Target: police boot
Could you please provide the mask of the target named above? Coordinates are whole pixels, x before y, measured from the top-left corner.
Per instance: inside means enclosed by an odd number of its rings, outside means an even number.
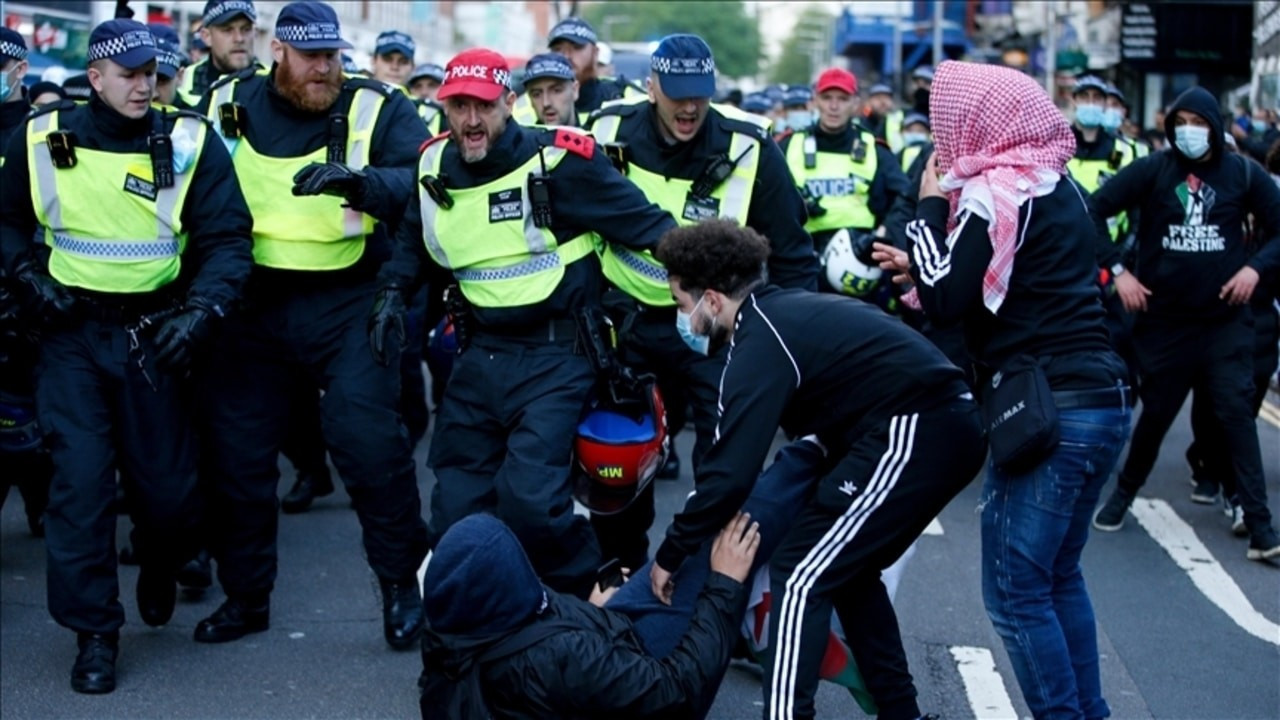
[[[234,641],[252,633],[266,631],[269,627],[269,595],[265,593],[257,593],[237,598],[229,597],[212,615],[199,622],[194,631],[194,641],[206,643],[218,643]]]
[[[71,672],[71,684],[74,691],[89,694],[102,694],[112,692],[115,688],[115,663],[118,653],[118,633],[97,634],[93,633],[78,633],[77,639],[79,651]]]
[[[281,508],[284,513],[293,514],[304,512],[310,507],[316,498],[328,495],[334,491],[334,487],[328,468],[326,467],[317,472],[299,471],[296,482],[289,492],[281,501]]]
[[[412,577],[402,581],[391,581],[379,578],[383,603],[384,637],[391,647],[398,650],[408,649],[419,639],[424,623],[424,611],[422,598],[416,578]]]
[[[206,550],[201,550],[197,555],[185,564],[177,573],[177,581],[186,595],[200,595],[212,585],[212,574],[210,556]]]
[[[136,585],[136,600],[141,619],[149,626],[158,627],[168,623],[174,611],[176,600],[176,582],[171,572],[165,572],[144,566],[140,569]]]

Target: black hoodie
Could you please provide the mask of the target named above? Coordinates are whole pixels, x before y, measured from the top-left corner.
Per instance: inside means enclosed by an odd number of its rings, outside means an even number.
[[[1196,87],[1180,95],[1167,114],[1165,133],[1171,147],[1128,165],[1089,198],[1089,207],[1098,228],[1097,257],[1102,268],[1120,262],[1121,249],[1112,243],[1106,232],[1105,219],[1129,207],[1139,207],[1144,219],[1137,236],[1137,261],[1130,271],[1150,292],[1147,311],[1149,315],[1195,319],[1213,319],[1233,314],[1234,309],[1218,297],[1222,286],[1247,263],[1263,276],[1280,266],[1280,244],[1273,235],[1261,239],[1261,249],[1250,258],[1244,235],[1244,220],[1250,212],[1262,219],[1260,227],[1280,229],[1280,191],[1262,166],[1244,156],[1226,150],[1218,104],[1209,92]],[[1209,126],[1210,152],[1206,161],[1193,161],[1176,149],[1174,124],[1178,110],[1188,110],[1204,118]]]

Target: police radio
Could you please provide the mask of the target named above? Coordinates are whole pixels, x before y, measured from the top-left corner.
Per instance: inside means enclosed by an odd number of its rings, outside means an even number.
[[[333,163],[346,163],[346,149],[349,133],[349,125],[347,117],[342,114],[334,113],[329,116],[329,125],[327,155],[327,161]]]
[[[601,146],[606,156],[619,172],[627,176],[628,172],[630,159],[630,152],[628,144],[624,142],[617,142],[613,143],[606,143]]]
[[[1108,165],[1113,170],[1119,170],[1122,160],[1122,153],[1117,149],[1113,149],[1108,158]]]
[[[854,139],[850,154],[854,162],[860,164],[864,162],[866,158],[867,148],[866,144],[860,137]]]
[[[530,172],[528,183],[528,190],[532,215],[532,221],[535,227],[546,228],[551,226],[553,218],[549,180],[544,154],[540,148],[538,152],[541,169],[541,174]]]
[[[805,134],[803,144],[804,165],[806,169],[812,169],[816,168],[816,139],[813,135]]]
[[[426,175],[420,180],[420,184],[428,194],[429,197],[440,207],[446,210],[450,209],[454,206],[454,202],[445,185],[441,177],[430,175]]]
[[[172,140],[169,135],[155,130],[148,137],[148,142],[155,185],[159,188],[172,188],[175,183],[173,168],[173,147]]]

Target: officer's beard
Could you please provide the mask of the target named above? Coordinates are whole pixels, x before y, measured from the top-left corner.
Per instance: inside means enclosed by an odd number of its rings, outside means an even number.
[[[328,111],[335,103],[341,91],[343,80],[340,63],[330,62],[328,75],[296,69],[292,66],[287,53],[276,68],[275,81],[277,90],[289,103],[306,112],[319,113]],[[308,72],[304,77],[296,76],[302,72]],[[316,81],[324,81],[320,85]]]

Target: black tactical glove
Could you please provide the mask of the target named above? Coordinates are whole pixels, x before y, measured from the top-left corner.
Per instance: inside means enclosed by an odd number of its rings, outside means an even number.
[[[26,297],[27,308],[40,323],[50,324],[70,318],[75,306],[75,297],[68,288],[37,267],[33,261],[26,261],[17,268],[15,278],[22,287]]]
[[[406,342],[405,319],[407,311],[402,289],[395,285],[387,285],[377,291],[368,323],[368,332],[371,351],[376,362],[383,367],[389,367],[390,359],[388,340],[393,336],[399,348],[403,348]]]
[[[188,301],[185,308],[162,324],[153,341],[154,351],[154,360],[157,368],[169,374],[182,375],[189,369],[196,352],[208,339],[212,333],[212,312],[205,302],[197,300]]]
[[[323,194],[344,198],[349,202],[354,202],[362,196],[365,179],[364,174],[341,163],[312,163],[300,170],[293,178],[294,184],[292,191],[293,196],[309,196]]]

